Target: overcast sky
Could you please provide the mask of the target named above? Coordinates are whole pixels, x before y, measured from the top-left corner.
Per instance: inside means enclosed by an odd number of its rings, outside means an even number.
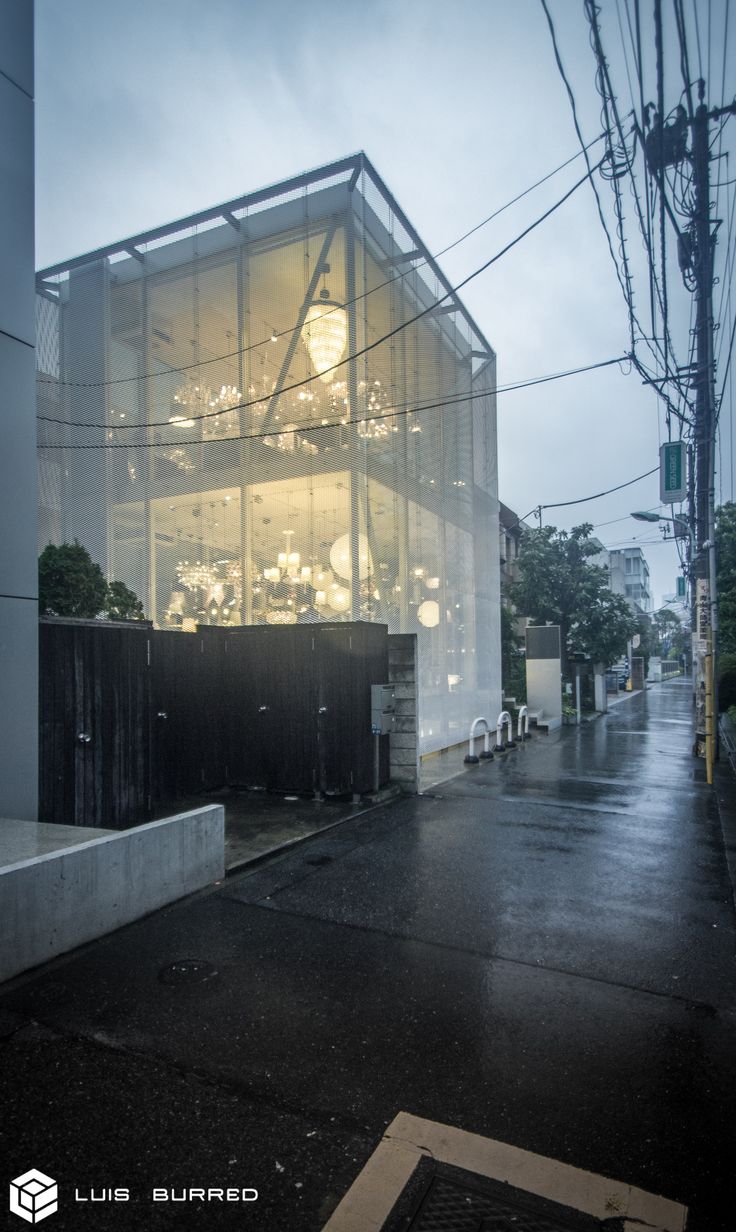
[[[361,149],[366,152],[431,251],[438,252],[580,149],[540,0],[316,0],[308,4],[284,0],[36,0],[37,264],[39,268],[154,227]],[[621,356],[630,349],[627,312],[590,187],[586,183],[559,211],[463,291],[463,298],[498,355],[499,385]],[[625,364],[498,396],[500,498],[523,516],[535,506],[573,500],[613,487],[656,467],[666,428],[659,398]],[[630,510],[660,510],[657,475],[592,503],[544,512],[544,521],[566,528],[586,519],[608,547],[641,544],[652,570],[654,607],[676,586],[677,554],[654,527],[628,519]],[[586,170],[581,157],[439,260],[449,279],[458,283],[557,200]],[[724,60],[726,0],[686,0],[692,77],[707,75],[710,106],[732,100],[736,91],[736,12],[732,14]],[[582,0],[549,0],[562,58],[573,89],[586,142],[602,131],[593,60]],[[603,41],[623,116],[633,109],[622,34],[628,37],[626,0],[600,0]],[[625,184],[626,236],[634,270],[636,308],[647,328],[649,295],[631,193]],[[673,264],[670,273],[671,328],[679,363],[688,360],[690,299]],[[734,499],[734,464],[729,397],[722,408],[716,501]],[[665,110],[677,105],[683,87],[670,3],[666,1]],[[645,99],[655,99],[652,1],[641,0]],[[736,178],[736,117],[726,127],[713,173],[724,181]],[[728,185],[718,197],[721,265],[735,188]],[[613,218],[611,185],[598,180],[608,220]],[[727,280],[721,267],[715,309]],[[724,335],[732,327],[724,303]]]

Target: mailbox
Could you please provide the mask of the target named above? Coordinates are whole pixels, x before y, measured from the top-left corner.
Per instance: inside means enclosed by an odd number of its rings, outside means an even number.
[[[387,684],[373,684],[371,688],[371,727],[373,735],[382,735],[391,733],[394,729],[395,713],[395,690],[393,685]]]

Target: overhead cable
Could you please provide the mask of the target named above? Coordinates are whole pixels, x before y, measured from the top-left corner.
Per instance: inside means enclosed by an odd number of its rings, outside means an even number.
[[[430,403],[385,407],[369,415],[372,420],[377,420],[409,415],[418,415],[425,411],[457,405],[483,397],[489,397],[550,382],[589,371],[624,363],[629,356],[624,355],[553,374],[516,382],[494,389],[471,390],[455,394],[451,397]],[[180,438],[174,441],[136,442],[115,443],[110,441],[93,444],[39,443],[39,448],[60,449],[129,449],[158,448],[183,444]],[[293,430],[302,435],[331,428],[351,426],[362,422],[368,415],[357,418],[334,419],[325,423],[297,425]],[[266,431],[200,440],[199,445],[220,444],[242,440],[256,440],[279,435],[279,430],[272,428]],[[123,425],[127,431],[145,431],[150,425]],[[70,426],[65,421],[41,416],[37,417],[64,426]],[[104,424],[90,425],[109,431],[109,426]]]
[[[439,251],[420,261],[409,269],[399,273],[344,302],[340,307],[348,308],[366,299],[374,293],[408,277],[449,252],[564,169],[583,155],[583,149],[576,153],[499,207],[483,220]],[[164,371],[108,379],[100,381],[82,381],[60,380],[39,373],[41,383],[74,388],[97,388],[168,377],[173,373],[180,373],[233,359],[264,347],[283,337],[292,336],[295,326],[284,330],[275,331],[266,338],[222,355],[184,365],[168,367]],[[586,151],[605,138],[605,133],[601,132],[587,144]],[[332,315],[327,311],[324,316]]]
[[[604,160],[603,159],[572,186],[564,195],[493,256],[421,311],[395,327],[379,338],[346,356],[335,365],[333,371],[341,368],[375,349],[413,324],[435,312],[442,303],[455,295],[469,283],[497,262],[558,209],[585,183]],[[279,397],[294,390],[300,389],[320,379],[317,374],[284,386],[278,392]],[[98,428],[103,425],[86,421],[71,421],[45,416],[37,417],[50,422],[65,423],[69,426]],[[245,409],[264,402],[263,395],[227,408],[231,410]],[[223,412],[216,410],[197,416],[186,416],[193,421],[205,420],[216,417]],[[154,421],[146,425],[150,428],[168,426],[168,421]],[[107,425],[108,430],[125,430],[130,425]]]

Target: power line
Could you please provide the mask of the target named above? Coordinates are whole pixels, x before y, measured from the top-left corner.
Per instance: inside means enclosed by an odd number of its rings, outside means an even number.
[[[619,522],[628,520],[631,518],[632,514],[627,514],[622,517],[612,519],[603,523],[595,524],[593,529],[599,529]],[[658,505],[646,511],[649,512],[655,512],[663,506]]]
[[[435,311],[446,300],[454,296],[470,282],[488,269],[563,205],[590,177],[601,166],[602,160],[592,170],[587,172],[557,201],[491,258],[417,314],[397,326],[384,335],[344,358],[334,365],[333,372],[377,348],[407,328]],[[278,396],[307,386],[319,378],[317,374],[283,387],[278,391]],[[50,422],[64,422],[69,426],[98,428],[103,425],[82,421],[63,421],[57,418],[38,416]],[[229,411],[249,408],[264,402],[264,396],[228,407]],[[215,410],[198,416],[187,415],[187,419],[194,421],[210,419],[222,414],[222,410]],[[146,425],[150,428],[168,426],[169,421],[154,421]],[[125,430],[129,425],[107,425],[108,430]]]
[[[591,496],[570,501],[560,502],[553,504],[545,504],[537,507],[542,509],[546,509],[566,507],[583,503],[595,500],[632,485],[658,472],[660,467],[656,467],[651,470],[633,479],[609,489]]]
[[[633,156],[629,153],[601,40],[597,9],[593,0],[586,0],[585,9],[590,27],[591,43],[597,63],[596,84],[603,103],[603,123],[608,136],[611,165],[611,179],[613,187],[619,246],[626,282],[631,298],[631,310],[634,320],[638,323],[633,304],[633,282],[631,277],[626,249],[623,207],[619,183],[620,174],[615,166],[609,108],[618,134],[621,156],[630,178],[630,186],[648,262],[651,301],[652,282],[655,288],[662,312],[663,348],[665,379],[669,378],[669,356],[677,366],[669,330],[667,300],[666,272],[663,255],[661,291],[657,280],[649,229],[645,224],[634,173]],[[656,336],[654,316],[652,312],[653,332]]]
[[[467,401],[522,389],[625,362],[628,357],[624,355],[573,369],[513,383],[495,389],[473,390],[456,394],[449,398],[421,405],[385,407],[359,418],[333,420],[326,423],[297,425],[292,430],[301,435],[336,427],[354,426],[368,418],[375,420],[418,414],[430,410],[459,405]],[[39,448],[79,450],[86,449],[129,449],[162,448],[173,446],[222,444],[235,441],[262,439],[279,435],[278,429],[270,429],[262,432],[248,433],[193,442],[182,440],[133,443],[129,442],[115,443],[109,441],[96,444],[39,443]],[[123,425],[127,431],[145,431],[153,425]],[[66,426],[65,421],[39,416],[38,418]],[[109,426],[104,424],[90,425],[109,432]]]
[[[603,492],[586,497],[571,501],[535,505],[532,509],[515,523],[508,527],[499,526],[499,530],[512,530],[521,525],[528,518],[536,514],[541,519],[541,511],[548,509],[559,508],[582,503],[587,503],[632,485],[657,472],[660,468],[656,467],[651,471]]]
[[[720,399],[722,398],[730,368],[734,344],[734,340],[736,333],[736,316],[735,316],[731,332],[727,357],[726,364],[722,378]],[[719,410],[716,416],[716,424],[720,411],[720,405]]]
[[[606,237],[611,258],[626,303],[629,316],[629,327],[632,352],[635,348],[635,337],[633,311],[627,289],[623,282],[604,215],[599,193],[592,176],[592,170],[586,152],[585,157],[589,172],[590,183],[595,197],[599,218]],[[586,148],[579,122],[575,97],[563,66],[558,46],[554,24],[546,0],[540,0],[549,28],[557,67],[567,92],[571,108],[575,130],[582,149]]]
[[[435,261],[456,247],[582,156],[584,151],[579,149],[575,154],[496,209],[487,217],[442,249],[419,262],[410,269],[397,274],[344,302],[341,307],[348,308],[366,299],[371,295],[406,278],[427,266],[430,261]],[[165,371],[108,379],[101,381],[78,381],[64,380],[38,375],[40,383],[73,388],[97,388],[168,377],[174,373],[181,373],[234,359],[264,347],[282,337],[291,336],[294,326],[287,329],[271,333],[268,337],[223,355],[184,365],[168,367]],[[601,132],[587,144],[586,149],[590,149],[605,137],[605,133]],[[324,316],[332,315],[327,311]]]

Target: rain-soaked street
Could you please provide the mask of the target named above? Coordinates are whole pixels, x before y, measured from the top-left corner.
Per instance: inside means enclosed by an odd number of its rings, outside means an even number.
[[[717,799],[691,755],[691,694],[687,681],[672,681],[620,702],[606,717],[546,736],[437,785],[430,794],[376,808],[178,905],[174,905],[7,986],[0,997],[0,1070],[5,1108],[0,1136],[11,1176],[36,1166],[59,1181],[58,1229],[239,1228],[318,1232],[396,1114],[403,1110],[631,1183],[691,1206],[690,1232],[725,1232],[733,1228],[733,1161],[736,1156],[734,902]],[[249,1207],[150,1205],[151,1186],[255,1186],[260,1198]],[[91,1187],[129,1190],[129,1202],[78,1202]]]

